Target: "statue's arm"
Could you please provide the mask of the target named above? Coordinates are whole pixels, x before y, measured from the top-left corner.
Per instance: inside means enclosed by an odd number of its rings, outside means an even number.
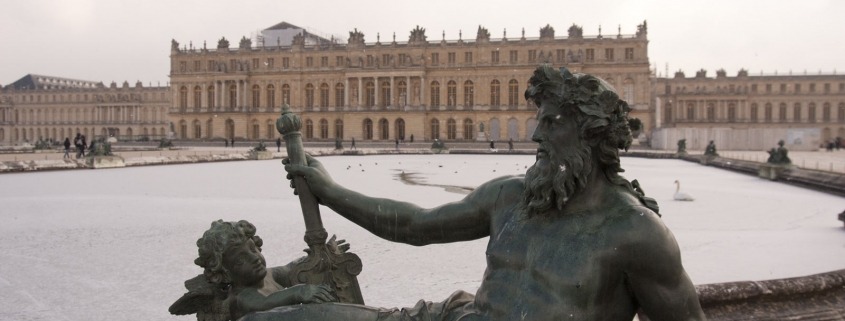
[[[471,240],[488,236],[490,232],[490,218],[502,186],[508,178],[499,179],[483,184],[461,200],[429,209],[422,208],[411,203],[382,198],[371,197],[348,189],[334,182],[319,162],[315,159],[308,157],[309,166],[288,165],[284,168],[292,175],[303,175],[311,190],[321,203],[358,225],[387,240],[415,245],[421,245]]]
[[[682,266],[680,250],[674,237],[671,233],[654,214],[646,220],[649,226],[638,232],[639,238],[632,243],[631,248],[627,274],[629,285],[641,307],[650,320],[659,321],[684,320],[705,320],[694,286]]]
[[[272,293],[266,296],[259,293],[254,289],[246,289],[237,295],[237,303],[239,310],[242,314],[259,311],[263,311],[278,307],[304,303],[316,303],[333,302],[338,300],[331,294],[331,290],[328,286],[320,285],[298,284]]]

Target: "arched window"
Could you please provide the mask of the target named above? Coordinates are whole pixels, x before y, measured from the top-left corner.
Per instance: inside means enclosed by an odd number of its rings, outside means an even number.
[[[391,100],[390,83],[385,81],[381,83],[381,99],[380,104],[381,102],[381,107],[391,106],[392,104]]]
[[[796,122],[800,122],[802,118],[802,116],[801,103],[796,103],[794,104],[793,117],[793,121]]]
[[[514,79],[509,80],[508,97],[508,106],[514,108],[518,106],[519,98],[519,88],[518,81]]]
[[[826,102],[823,105],[823,121],[826,122],[830,122],[831,120],[831,107],[830,103]]]
[[[260,125],[257,119],[253,119],[251,123],[251,129],[249,135],[251,140],[252,139],[259,139],[260,137]]]
[[[215,107],[215,86],[212,85],[207,87],[207,107],[211,109]]]
[[[252,97],[252,105],[251,107],[255,108],[259,108],[260,106],[260,86],[258,85],[254,85],[253,84],[251,93]]]
[[[183,86],[181,88],[180,86],[179,97],[179,108],[180,112],[185,112],[188,102],[188,91],[187,87]]]
[[[329,125],[327,120],[325,119],[321,119],[320,122],[320,138],[323,139],[328,139],[329,131]]]
[[[320,86],[320,107],[323,108],[327,108],[329,105],[329,85],[326,83],[322,83]]]
[[[467,108],[471,108],[474,104],[474,85],[472,81],[468,80],[464,83],[463,95],[464,93],[464,106]]]
[[[237,85],[233,84],[229,86],[229,109],[232,110],[238,107],[237,100],[238,97],[237,92]]]
[[[202,138],[201,125],[200,121],[196,119],[193,122],[193,137],[194,139],[198,139]]]
[[[282,103],[285,104],[291,104],[291,92],[290,85],[286,84],[282,85]]]
[[[363,120],[363,133],[362,133],[365,140],[372,140],[373,136],[373,123],[371,119],[367,118]]]
[[[313,121],[309,119],[305,121],[305,138],[308,139],[312,139],[314,135],[313,136],[314,128]]]
[[[405,121],[401,118],[400,118],[395,121],[394,129],[395,127],[395,137],[400,140],[404,141],[405,137]]]
[[[271,110],[276,106],[275,99],[275,86],[271,84],[266,87],[267,104],[267,108]]]
[[[667,124],[671,124],[673,121],[673,107],[670,103],[665,106],[664,113],[664,123]]]
[[[766,103],[764,111],[764,118],[765,122],[772,122],[773,118],[773,114],[772,107],[771,103]]]
[[[344,84],[340,83],[337,83],[335,87],[335,105],[338,109],[339,111],[340,107],[346,106],[345,105],[345,89]]]
[[[756,103],[752,103],[751,106],[750,114],[750,118],[751,122],[757,122],[758,118],[758,106]]]
[[[787,116],[787,107],[786,103],[783,103],[779,104],[779,121],[782,122],[786,122]]]
[[[500,106],[500,83],[498,80],[494,80],[491,82],[490,89],[490,104],[492,107],[496,107]]]
[[[471,140],[475,137],[473,137],[474,133],[474,125],[472,120],[468,118],[463,121],[463,138],[467,140]]]
[[[634,93],[634,83],[633,79],[628,78],[623,81],[623,100],[625,100],[629,105],[633,105],[635,96]]]
[[[344,138],[343,132],[344,132],[343,124],[343,120],[339,119],[338,118],[335,122],[335,138],[342,139]]]
[[[195,86],[194,88],[193,101],[193,105],[194,109],[198,110],[202,107],[201,106],[202,88],[199,86]]]
[[[430,120],[430,125],[431,135],[432,139],[439,139],[440,137],[440,123],[438,119],[434,118]]]
[[[694,121],[695,119],[695,109],[694,104],[691,103],[687,105],[686,116],[687,120],[690,121]]]
[[[456,133],[457,131],[456,126],[456,122],[455,120],[451,118],[447,120],[447,139],[452,140],[456,139]]]
[[[266,127],[265,125],[266,131],[266,139],[270,139],[274,138],[276,132],[275,127],[274,121],[272,119],[268,119],[266,122]]]
[[[812,102],[808,104],[808,121],[811,123],[815,123],[817,119],[816,118],[816,104]]]
[[[841,123],[845,123],[845,103],[839,103],[838,108],[837,120]]]
[[[312,84],[308,83],[305,87],[305,107],[310,110],[314,107],[314,87]]]
[[[706,119],[711,122],[715,121],[715,105],[712,103],[708,103],[706,109]]]
[[[380,139],[383,140],[388,140],[389,138],[389,121],[383,118],[379,120],[379,125]]]
[[[365,107],[374,107],[375,105],[375,87],[374,82],[370,81],[365,84]]]
[[[734,103],[730,103],[728,106],[728,122],[735,122],[736,120],[736,106]]]
[[[447,107],[452,107],[456,106],[456,82],[450,80],[447,84]]]
[[[434,80],[431,84],[430,89],[430,101],[431,107],[439,107],[440,105],[440,86],[439,82],[435,81]]]

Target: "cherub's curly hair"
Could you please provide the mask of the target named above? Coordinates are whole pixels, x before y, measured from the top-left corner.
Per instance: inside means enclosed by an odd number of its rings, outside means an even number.
[[[594,157],[598,159],[601,170],[608,179],[615,184],[626,187],[651,207],[657,212],[656,203],[647,198],[629,182],[617,173],[624,172],[620,165],[619,150],[629,148],[633,140],[628,122],[629,105],[617,95],[611,85],[599,78],[590,75],[579,73],[572,74],[565,66],[557,70],[546,64],[536,69],[529,81],[529,86],[525,92],[524,97],[535,102],[537,106],[543,101],[548,101],[561,108],[562,116],[574,118],[580,130],[579,135],[589,145]]]
[[[197,240],[198,251],[199,257],[193,262],[204,269],[204,275],[208,281],[217,284],[223,285],[231,283],[228,273],[223,266],[223,256],[227,249],[233,246],[238,246],[251,238],[260,252],[263,241],[256,234],[256,229],[254,225],[245,220],[234,222],[225,222],[220,219],[211,223],[210,229],[205,232],[201,238]]]

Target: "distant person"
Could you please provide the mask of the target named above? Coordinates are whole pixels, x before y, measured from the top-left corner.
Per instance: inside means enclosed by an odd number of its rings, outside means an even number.
[[[495,141],[491,140],[489,144],[489,147],[491,151],[494,150],[495,150]]]
[[[84,157],[85,157],[85,152],[87,144],[86,136],[82,134],[81,139],[81,156]]]
[[[351,149],[354,150],[356,149],[356,142],[354,136],[351,141]]]
[[[69,154],[71,143],[68,137],[66,137],[63,143],[64,147],[64,152],[63,159],[66,158],[70,158]]]
[[[277,148],[277,152],[280,152],[281,140],[280,136],[278,139],[277,137],[276,144]]]
[[[414,136],[412,133],[409,138],[410,143],[413,143],[414,141]]]
[[[76,150],[76,157],[77,159],[81,157],[82,155],[82,143],[81,134],[77,133],[74,139],[73,143]]]
[[[234,138],[231,138],[230,145],[233,149],[234,147]]]
[[[226,148],[230,147],[229,146],[229,142],[228,139],[224,139],[224,143]]]
[[[395,139],[395,148],[397,152],[399,149],[399,139],[397,139],[399,138]]]
[[[509,151],[513,151],[513,139],[511,138],[510,137],[508,143]]]

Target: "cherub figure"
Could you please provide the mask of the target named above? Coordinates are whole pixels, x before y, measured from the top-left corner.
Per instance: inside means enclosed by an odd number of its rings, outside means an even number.
[[[256,227],[247,221],[229,222],[220,220],[212,222],[211,226],[197,242],[199,257],[193,262],[204,269],[203,274],[184,282],[189,291],[173,304],[169,310],[172,314],[181,315],[197,313],[198,320],[212,320],[217,321],[236,320],[251,312],[262,311],[282,306],[338,301],[332,290],[328,285],[291,284],[289,274],[291,267],[302,259],[296,260],[285,266],[267,268],[265,259],[261,252],[262,240],[256,234]],[[328,244],[333,250],[344,252],[350,247],[342,240],[336,242],[334,236]]]

